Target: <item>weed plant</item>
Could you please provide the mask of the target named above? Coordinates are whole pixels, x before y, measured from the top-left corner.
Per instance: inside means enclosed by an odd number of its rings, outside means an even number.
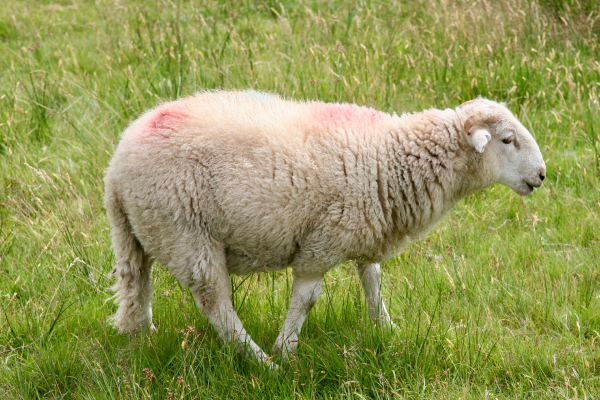
[[[599,4],[593,1],[482,0],[478,1],[419,0],[411,1],[253,1],[107,0],[4,0],[0,9],[0,397],[8,399],[272,398],[443,399],[600,398],[600,316],[600,112]],[[252,361],[238,358],[233,349],[220,341],[191,298],[161,266],[155,270],[154,322],[159,332],[119,336],[106,321],[116,310],[109,298],[113,260],[107,219],[102,207],[104,171],[123,129],[146,109],[168,100],[211,88],[253,88],[293,98],[356,103],[395,113],[456,106],[478,95],[505,102],[535,136],[546,159],[548,173],[543,188],[525,199],[498,185],[464,200],[433,233],[384,265],[383,293],[399,330],[392,332],[371,326],[353,266],[342,265],[327,276],[321,298],[305,324],[297,354],[277,371],[269,371]],[[236,289],[233,298],[242,320],[258,344],[268,351],[283,321],[292,286],[290,271],[231,278]]]

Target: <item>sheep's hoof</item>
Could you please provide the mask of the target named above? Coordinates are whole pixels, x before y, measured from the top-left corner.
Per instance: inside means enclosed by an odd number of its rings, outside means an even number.
[[[252,358],[260,364],[264,368],[272,371],[279,370],[280,367],[274,360],[278,357],[274,356],[270,356],[261,350],[253,354],[249,352],[244,353],[245,357],[250,359]],[[251,357],[252,354],[255,357]],[[237,353],[241,355],[243,354]]]
[[[286,346],[282,347],[282,343],[275,343],[273,346],[271,351],[273,355],[273,358],[276,358],[282,362],[284,362],[290,359],[292,354],[293,350]]]
[[[267,357],[264,361],[264,365],[266,365],[270,370],[275,371],[279,370],[281,368],[280,365],[272,361],[272,359],[275,357],[271,356],[273,357]]]
[[[124,334],[132,334],[136,332],[146,332],[152,334],[158,332],[157,328],[155,327],[153,323],[131,323],[127,324],[122,321],[115,321],[115,317],[112,320],[112,325],[119,333]]]
[[[139,330],[139,325],[127,324],[126,324],[122,322],[115,322],[113,321],[112,325],[115,330],[120,334],[131,334]]]
[[[381,328],[385,328],[389,329],[393,331],[400,331],[400,330],[399,326],[395,324],[389,316],[383,316],[385,317],[381,317],[375,322],[377,326]]]

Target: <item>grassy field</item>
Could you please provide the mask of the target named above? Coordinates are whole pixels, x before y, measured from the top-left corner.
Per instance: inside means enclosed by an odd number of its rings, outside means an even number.
[[[600,41],[600,6],[594,1],[386,1],[226,1],[108,0],[85,1],[5,0],[0,8],[0,398],[100,399],[307,398],[450,398],[473,399],[600,398]],[[106,321],[116,307],[109,301],[113,259],[107,218],[102,207],[104,171],[123,129],[145,109],[205,88],[253,88],[294,98],[357,103],[392,112],[451,107],[479,95],[505,102],[539,141],[549,172],[543,188],[525,199],[497,185],[463,201],[427,239],[411,245],[399,256],[384,265],[383,292],[400,331],[391,333],[371,326],[354,268],[344,264],[328,275],[321,298],[305,324],[298,353],[278,371],[266,371],[254,362],[239,359],[232,348],[224,345],[190,298],[163,267],[155,269],[154,334],[118,335]],[[234,301],[242,320],[258,344],[268,351],[285,316],[292,283],[289,271],[231,278],[235,286]]]

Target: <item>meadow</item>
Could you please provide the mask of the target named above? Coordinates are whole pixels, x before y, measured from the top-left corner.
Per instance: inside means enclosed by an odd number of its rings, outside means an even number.
[[[600,4],[590,0],[526,0],[300,1],[66,0],[4,0],[0,10],[0,398],[13,399],[204,399],[208,398],[497,399],[600,399],[600,257]],[[185,292],[162,266],[155,267],[154,334],[118,335],[106,320],[116,309],[109,299],[113,261],[108,220],[102,207],[104,171],[125,127],[146,109],[168,100],[213,88],[252,88],[293,98],[355,103],[398,114],[430,108],[453,108],[479,95],[504,102],[537,139],[549,170],[543,187],[525,199],[499,184],[462,201],[435,231],[383,265],[383,294],[399,331],[375,328],[370,322],[353,265],[342,265],[327,275],[321,297],[305,323],[298,352],[277,371],[266,370],[251,360],[240,359],[231,346],[225,346]],[[248,331],[259,345],[269,351],[285,316],[293,282],[289,270],[233,278],[235,306]]]

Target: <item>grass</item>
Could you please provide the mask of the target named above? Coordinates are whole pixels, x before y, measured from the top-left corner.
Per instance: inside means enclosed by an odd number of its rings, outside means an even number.
[[[599,7],[594,1],[410,1],[263,1],[192,2],[160,0],[24,1],[6,0],[0,10],[0,398],[360,398],[506,398],[600,398],[600,204],[600,115],[598,101],[600,86]],[[155,335],[118,336],[106,321],[116,308],[108,301],[112,263],[108,221],[102,208],[103,172],[125,126],[146,109],[204,88],[251,88],[296,98],[358,103],[391,112],[453,107],[480,94],[506,103],[536,137],[547,163],[548,176],[543,188],[525,199],[498,185],[464,200],[434,232],[385,264],[383,291],[400,332],[378,330],[369,323],[358,280],[351,266],[342,265],[327,276],[321,298],[305,324],[298,353],[277,372],[267,372],[253,362],[239,359],[231,347],[224,346],[190,298],[163,267],[155,270]],[[231,278],[238,287],[233,297],[242,320],[258,344],[269,350],[284,319],[292,283],[289,271]]]

